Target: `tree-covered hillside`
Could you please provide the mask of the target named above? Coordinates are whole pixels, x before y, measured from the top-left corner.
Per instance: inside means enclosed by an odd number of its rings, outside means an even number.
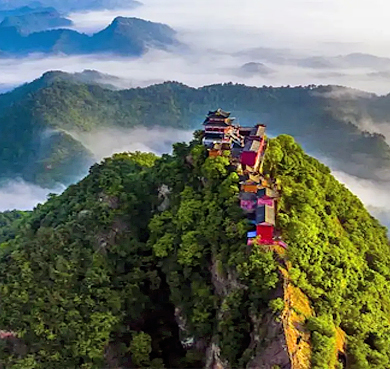
[[[281,276],[278,270],[280,263],[291,263],[290,278],[309,298],[316,315],[304,323],[311,332],[312,369],[336,368],[335,328],[340,327],[347,333],[347,353],[350,367],[358,369],[387,369],[390,364],[389,294],[390,264],[386,229],[368,214],[359,200],[329,174],[329,169],[304,153],[291,137],[284,135],[270,141],[264,170],[277,178],[282,190],[277,223],[288,248],[284,261],[260,245],[246,246],[247,222],[238,204],[239,178],[227,157],[207,158],[207,152],[196,138],[190,145],[176,143],[173,154],[157,158],[151,154],[118,154],[92,167],[87,177],[58,196],[53,196],[19,223],[16,237],[2,243],[0,250],[0,329],[15,333],[16,337],[0,341],[1,362],[5,368],[41,369],[52,367],[75,368],[200,368],[210,364],[217,357],[223,368],[256,368],[272,338],[269,333],[278,321],[283,302],[280,298]]]
[[[332,95],[333,87],[288,87],[280,88],[264,87],[260,88],[229,84],[209,86],[196,89],[177,83],[169,83],[120,91],[111,91],[95,85],[83,84],[65,73],[53,72],[45,74],[42,78],[18,88],[12,92],[0,96],[0,172],[2,176],[19,175],[26,178],[26,168],[33,170],[40,179],[43,168],[36,161],[44,160],[64,173],[63,183],[69,184],[73,168],[61,161],[71,155],[81,155],[82,159],[77,168],[86,171],[91,162],[90,154],[70,137],[65,140],[73,142],[67,154],[64,150],[57,156],[55,144],[52,153],[38,160],[35,153],[41,141],[42,133],[48,130],[70,130],[93,131],[102,127],[133,127],[139,125],[149,127],[158,126],[188,129],[199,127],[209,106],[223,106],[240,116],[240,123],[244,125],[259,120],[267,125],[272,134],[286,133],[292,135],[311,153],[330,158],[336,167],[349,173],[367,178],[386,179],[390,162],[390,149],[382,135],[365,133],[357,122],[367,116],[382,122],[390,115],[386,102],[388,98],[364,94],[360,96],[355,91],[346,89],[342,98],[336,100]],[[52,160],[52,154],[58,159]],[[72,157],[69,162],[75,162]]]
[[[14,210],[12,211],[8,211],[0,213],[0,244],[9,240],[15,238],[19,227],[21,223],[30,212],[26,212]]]
[[[332,325],[340,326],[347,334],[347,342],[351,368],[386,368],[390,366],[390,326],[388,317],[390,312],[390,271],[389,244],[384,227],[365,210],[360,200],[349,191],[334,178],[327,167],[305,154],[290,136],[283,135],[271,141],[267,156],[266,171],[280,180],[282,188],[282,199],[279,204],[278,225],[282,231],[282,237],[289,246],[288,259],[292,264],[291,278],[310,298],[317,316],[309,325],[313,332],[312,339],[314,351],[313,362],[315,368],[330,368],[335,337],[332,333]]]

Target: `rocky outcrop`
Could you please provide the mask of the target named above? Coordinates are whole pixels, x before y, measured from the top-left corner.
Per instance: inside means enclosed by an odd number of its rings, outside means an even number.
[[[247,369],[272,369],[276,367],[283,369],[292,369],[288,351],[287,344],[282,321],[269,311],[262,317],[264,318],[258,320],[254,317],[251,317],[255,324],[253,333],[252,331],[252,340],[250,348],[254,350],[255,354],[254,358],[247,364]]]
[[[159,211],[164,211],[168,209],[170,204],[169,195],[171,192],[171,191],[167,185],[161,185],[158,191],[158,198],[162,201],[158,208]]]

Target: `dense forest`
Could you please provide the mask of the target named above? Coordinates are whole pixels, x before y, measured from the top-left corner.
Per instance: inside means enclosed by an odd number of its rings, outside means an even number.
[[[15,238],[16,234],[17,234],[18,228],[23,220],[30,212],[13,210],[14,211],[8,211],[0,213],[0,244],[11,239]]]
[[[210,355],[217,353],[225,368],[253,368],[263,354],[263,348],[268,340],[265,323],[277,322],[284,305],[279,293],[281,282],[278,259],[274,253],[257,244],[250,248],[246,244],[247,222],[238,203],[239,178],[227,157],[210,158],[196,137],[190,144],[176,144],[172,155],[157,156],[137,152],[117,154],[92,167],[88,176],[58,196],[52,195],[48,201],[14,223],[17,214],[6,215],[0,229],[4,229],[0,251],[0,329],[15,333],[15,338],[0,341],[0,362],[6,369],[80,368],[199,368],[210,365]],[[335,329],[339,327],[346,333],[349,366],[355,369],[390,368],[390,329],[388,317],[390,312],[390,263],[386,230],[365,209],[358,199],[332,177],[328,168],[305,153],[291,136],[282,135],[270,141],[264,170],[278,180],[282,190],[277,223],[288,246],[286,261],[291,262],[290,278],[308,297],[316,315],[304,322],[311,335],[311,367],[317,369],[340,368],[334,355]]]
[[[310,153],[331,159],[334,167],[351,174],[366,178],[387,179],[390,165],[390,149],[383,135],[365,132],[361,121],[385,122],[389,112],[388,97],[381,97],[332,86],[280,87],[249,87],[244,85],[230,84],[207,86],[197,89],[173,82],[142,88],[118,91],[105,89],[96,84],[78,83],[76,78],[62,72],[49,72],[39,79],[0,96],[0,172],[2,177],[18,176],[46,187],[52,187],[56,181],[69,185],[85,174],[93,161],[91,153],[79,142],[69,135],[69,131],[95,131],[100,128],[115,127],[155,126],[191,129],[199,127],[209,106],[222,106],[238,115],[243,126],[258,120],[268,125],[268,131],[274,135],[284,133],[292,135]],[[332,94],[337,91],[337,98]]]

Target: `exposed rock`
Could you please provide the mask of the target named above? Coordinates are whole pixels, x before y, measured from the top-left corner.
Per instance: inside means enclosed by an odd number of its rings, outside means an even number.
[[[238,277],[233,270],[229,270],[225,277],[219,269],[218,261],[214,257],[212,264],[210,268],[212,280],[212,282],[217,294],[222,297],[225,297],[230,294],[233,290],[240,289],[247,289],[248,287],[238,282]]]
[[[107,247],[115,245],[116,241],[118,235],[127,231],[128,227],[127,223],[121,218],[117,217],[113,221],[111,228],[108,232],[104,233],[98,233],[95,238],[96,238],[96,246],[97,250],[105,254],[107,249]]]
[[[78,218],[81,220],[86,218],[93,213],[91,212],[93,211],[87,210],[83,210],[78,213]]]
[[[263,318],[258,320],[254,317],[251,317],[255,327],[252,333],[252,340],[250,348],[255,349],[255,357],[247,364],[247,369],[271,369],[278,365],[280,369],[291,369],[291,365],[289,356],[282,322],[275,319],[275,315],[269,312]]]
[[[212,342],[206,352],[206,362],[205,369],[230,369],[230,367],[228,363],[227,362],[223,362],[220,356],[220,349],[218,345]]]
[[[158,210],[160,211],[164,211],[168,209],[170,204],[169,195],[171,192],[171,191],[167,185],[163,184],[159,189],[159,193],[158,196],[161,201],[161,199],[163,200],[161,204],[159,205]]]
[[[186,162],[189,164],[193,166],[194,165],[194,161],[192,155],[188,155],[187,157],[186,155]]]
[[[109,196],[103,192],[99,194],[99,201],[102,202],[106,203],[109,207],[111,209],[118,209],[119,207],[119,199],[115,196]]]

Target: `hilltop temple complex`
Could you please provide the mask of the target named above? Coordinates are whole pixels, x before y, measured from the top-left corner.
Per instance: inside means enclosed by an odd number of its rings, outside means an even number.
[[[279,194],[274,184],[270,180],[266,180],[263,175],[263,166],[265,154],[267,147],[266,126],[262,124],[258,124],[253,127],[242,127],[234,123],[235,118],[230,117],[230,113],[217,109],[219,110],[209,112],[204,122],[204,132],[203,143],[208,150],[210,157],[226,155],[230,157],[231,163],[236,166],[240,179],[241,192],[240,193],[240,204],[250,223],[254,227],[247,233],[248,244],[252,244],[256,238],[261,244],[273,244],[275,241],[275,217],[277,201]]]

